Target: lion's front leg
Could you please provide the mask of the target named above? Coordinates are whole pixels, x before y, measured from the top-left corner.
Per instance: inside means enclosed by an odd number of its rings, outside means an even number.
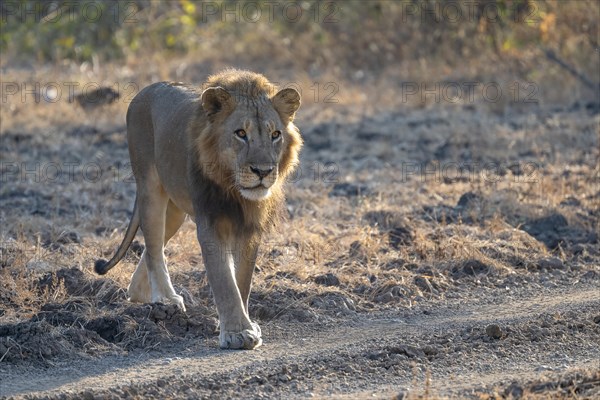
[[[235,275],[237,285],[240,292],[245,311],[248,313],[248,301],[251,290],[251,285],[253,273],[255,269],[256,260],[259,246],[260,237],[257,235],[253,237],[240,237],[234,247],[234,253]]]
[[[235,276],[237,285],[241,296],[245,312],[249,317],[249,310],[248,305],[252,284],[252,277],[255,269],[256,261],[260,240],[260,236],[257,235],[252,237],[241,237],[237,242],[234,252]],[[260,336],[262,332],[257,322],[251,321],[253,328],[258,334]]]
[[[220,325],[219,345],[222,349],[254,349],[262,344],[260,328],[249,319],[234,273],[234,258],[231,244],[224,241],[215,231],[213,227],[203,221],[197,221],[198,231],[198,236],[207,273],[219,315]]]

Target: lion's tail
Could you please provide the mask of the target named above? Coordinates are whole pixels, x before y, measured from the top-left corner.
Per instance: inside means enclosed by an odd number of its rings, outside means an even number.
[[[101,259],[97,260],[94,265],[95,272],[101,275],[105,274],[117,264],[123,258],[131,244],[136,234],[139,227],[140,219],[137,198],[136,199],[132,217],[130,221],[123,240],[113,257],[108,261]]]

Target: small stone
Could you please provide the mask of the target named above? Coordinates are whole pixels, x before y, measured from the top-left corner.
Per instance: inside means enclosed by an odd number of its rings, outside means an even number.
[[[387,292],[375,298],[375,300],[376,302],[381,303],[388,303],[393,301],[394,299],[394,297],[392,293],[391,292]]]
[[[87,390],[82,393],[82,399],[87,400],[93,400],[96,398],[91,390]]]
[[[422,348],[423,352],[427,355],[434,355],[438,353],[438,349],[436,347],[429,345],[427,345]]]
[[[425,352],[421,349],[414,346],[408,345],[398,345],[400,346],[389,347],[389,352],[393,354],[403,355],[409,358],[420,358],[425,356]]]
[[[158,304],[154,304],[153,307],[151,314],[151,317],[156,320],[165,320],[167,317],[167,310],[162,306]]]
[[[593,270],[589,270],[591,271],[588,271],[580,277],[584,281],[590,280],[594,280],[597,279],[599,274],[595,271]]]
[[[367,358],[371,360],[377,360],[382,359],[387,357],[387,353],[383,351],[374,351],[367,354]]]
[[[514,382],[512,384],[505,389],[504,394],[505,397],[517,400],[518,399],[522,398],[524,390],[523,389],[518,383]]]
[[[263,386],[263,390],[267,392],[274,392],[275,390],[274,386],[268,383],[267,383]]]
[[[572,246],[571,245],[570,250],[571,252],[576,255],[582,254],[585,250],[585,247],[581,244],[576,244]]]
[[[547,257],[549,258],[545,258],[538,260],[537,264],[540,269],[552,270],[555,269],[564,269],[564,266],[565,267],[563,263],[559,258],[555,257]]]
[[[465,274],[473,276],[480,274],[484,274],[488,272],[490,268],[485,264],[479,260],[475,259],[469,259],[464,262],[462,266],[462,270]]]
[[[320,275],[314,278],[315,283],[326,286],[339,286],[340,284],[339,278],[338,277],[331,273],[326,273],[328,274]]]
[[[247,384],[257,384],[261,385],[266,383],[267,381],[265,378],[258,375],[256,375],[251,377],[244,382]]]
[[[503,333],[499,325],[495,324],[491,324],[486,327],[486,333],[490,338],[495,339],[499,339],[502,337]]]
[[[402,392],[398,392],[393,398],[393,400],[404,400],[409,398],[409,392],[407,391],[400,391]]]
[[[468,207],[482,201],[482,200],[481,196],[473,192],[465,192],[460,198],[457,204],[458,207]]]

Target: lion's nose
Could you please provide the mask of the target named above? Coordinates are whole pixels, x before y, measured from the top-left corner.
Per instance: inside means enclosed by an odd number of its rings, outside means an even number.
[[[250,170],[260,178],[262,179],[263,178],[267,176],[273,171],[274,167],[260,168],[254,166],[250,166]]]

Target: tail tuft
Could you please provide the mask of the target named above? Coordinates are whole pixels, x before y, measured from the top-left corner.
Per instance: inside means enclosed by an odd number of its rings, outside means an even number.
[[[108,261],[103,259],[99,259],[98,261],[97,259],[94,265],[94,269],[97,274],[102,275],[106,274],[108,271],[108,269],[106,269],[107,264],[108,266]]]

